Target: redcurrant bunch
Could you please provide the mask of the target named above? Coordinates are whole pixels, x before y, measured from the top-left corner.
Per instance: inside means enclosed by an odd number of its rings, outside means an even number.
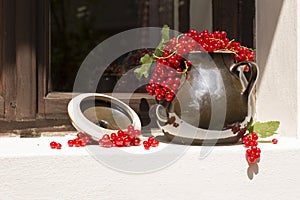
[[[180,85],[182,75],[187,73],[192,65],[190,61],[186,59],[188,53],[192,51],[202,51],[206,52],[227,51],[234,53],[234,58],[237,62],[247,60],[251,61],[254,60],[255,55],[253,51],[246,47],[241,46],[240,43],[228,39],[226,31],[218,31],[210,32],[206,29],[200,33],[194,30],[191,30],[187,33],[185,33],[176,38],[173,38],[166,43],[162,51],[162,56],[155,56],[157,61],[152,77],[146,87],[147,92],[151,95],[155,95],[158,101],[165,100],[168,102],[172,101]],[[245,67],[245,72],[250,69]]]
[[[151,146],[152,147],[157,147],[159,145],[159,141],[153,138],[154,137],[149,137],[148,140],[143,142],[143,145],[146,150],[149,150]]]
[[[141,131],[136,129],[131,125],[129,125],[126,131],[120,130],[117,131],[117,133],[111,133],[110,135],[106,134],[102,136],[102,138],[98,141],[100,146],[108,148],[113,147],[120,147],[139,146],[140,144],[140,140],[139,136],[141,135]]]
[[[243,137],[243,143],[245,147],[246,149],[247,147],[246,153],[246,157],[249,163],[255,163],[260,157],[261,149],[257,147],[258,145],[258,141],[257,143],[258,137],[258,136],[255,132],[251,132],[253,133],[248,134]]]
[[[53,141],[51,142],[50,143],[50,148],[53,149],[61,149],[62,147],[61,143],[58,143],[54,141]]]
[[[68,140],[68,146],[71,147],[75,146],[76,147],[83,147],[92,142],[91,138],[87,135],[81,132],[79,132],[78,134],[77,132],[77,136],[76,138],[72,140]]]

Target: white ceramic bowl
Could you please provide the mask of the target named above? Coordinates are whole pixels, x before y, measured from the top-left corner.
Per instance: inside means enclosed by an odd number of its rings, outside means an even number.
[[[123,102],[111,96],[97,93],[85,93],[79,95],[75,97],[69,102],[68,107],[68,113],[71,121],[74,127],[80,132],[85,133],[89,135],[94,139],[98,140],[105,134],[110,134],[120,129],[124,130],[129,125],[133,125],[135,129],[141,130],[141,122],[138,116],[133,109]]]

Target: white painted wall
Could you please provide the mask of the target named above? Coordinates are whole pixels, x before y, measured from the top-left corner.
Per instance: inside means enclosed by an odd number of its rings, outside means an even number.
[[[280,134],[287,136],[297,136],[297,124],[298,120],[297,115],[297,72],[300,68],[297,59],[297,33],[300,29],[299,24],[297,26],[297,0],[257,0],[257,37],[257,62],[261,70],[260,77],[257,86],[257,119],[262,121],[277,120],[281,122],[280,131],[279,129]]]
[[[300,152],[299,141],[280,138],[278,145],[268,144],[261,145],[262,157],[258,165],[249,167],[244,157],[245,149],[240,145],[215,147],[210,155],[204,159],[200,159],[200,152],[202,147],[196,146],[189,148],[186,153],[173,164],[156,172],[136,175],[123,173],[110,169],[98,162],[83,148],[70,148],[66,147],[67,138],[62,137],[52,138],[43,137],[22,139],[18,138],[0,138],[0,200],[66,200],[71,199],[98,200],[184,200],[218,200],[224,199],[237,200],[250,199],[299,200],[300,175],[299,171],[300,159]],[[53,140],[62,143],[63,147],[61,150],[50,150],[49,143]],[[145,152],[142,147],[137,147],[136,150]],[[131,158],[123,162],[131,162]]]

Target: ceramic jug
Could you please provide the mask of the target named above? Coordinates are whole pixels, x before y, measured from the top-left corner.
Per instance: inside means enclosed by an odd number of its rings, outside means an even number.
[[[249,113],[249,98],[255,85],[258,75],[258,66],[253,62],[246,61],[235,63],[233,52],[216,52],[210,53],[198,51],[189,53],[188,58],[192,63],[192,66],[185,76],[182,76],[181,85],[173,101],[169,103],[158,106],[156,110],[157,122],[164,133],[170,139],[180,143],[201,143],[205,142],[212,143],[237,142],[241,136],[237,134],[233,131],[233,127],[245,127],[247,122],[251,117],[252,113]],[[247,70],[244,72],[245,65]]]

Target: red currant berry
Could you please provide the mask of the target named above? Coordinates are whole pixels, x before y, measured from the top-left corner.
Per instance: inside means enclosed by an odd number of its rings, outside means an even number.
[[[124,133],[123,138],[122,136],[123,140],[125,138],[130,138],[132,136],[133,132],[132,130],[132,132]]]
[[[251,148],[255,153],[257,150],[257,145],[255,146],[251,146]]]
[[[149,137],[148,139],[148,143],[151,145],[154,140],[154,138],[153,137]]]
[[[82,139],[79,143],[81,147],[87,146],[86,145],[86,141],[85,143]]]
[[[115,140],[116,144],[116,146],[121,147],[124,145],[124,141],[122,137],[118,136],[117,136]]]
[[[159,145],[159,141],[157,140],[153,140],[151,144],[152,147],[157,147]]]
[[[225,31],[221,31],[221,38],[224,39],[226,38],[227,34]]]
[[[145,149],[145,150],[149,150],[151,145],[150,145],[148,141],[144,141],[143,144],[143,145]]]
[[[259,153],[261,153],[261,149],[259,148],[257,148],[256,152]]]
[[[56,144],[56,149],[61,149],[62,147],[63,146],[59,143]]]
[[[57,143],[55,141],[51,141],[53,142],[50,142],[50,147],[53,149],[55,149],[57,145]]]
[[[103,146],[105,142],[104,142],[102,138],[101,139],[100,138],[98,142],[100,146]]]
[[[69,147],[73,147],[74,143],[74,140],[68,140],[68,145]]]
[[[128,131],[133,131],[134,130],[134,126],[133,125],[129,125],[127,128]]]
[[[129,137],[126,138],[125,137],[123,141],[124,145],[125,146],[129,147],[131,142],[131,138]]]
[[[163,95],[159,94],[156,96],[156,99],[160,101],[161,100],[163,99]]]
[[[243,71],[245,72],[249,72],[249,66],[247,65],[245,65]],[[242,61],[242,56],[241,59]]]
[[[77,133],[77,138],[81,138],[85,135],[81,132]]]
[[[138,138],[133,138],[132,141],[133,146],[139,146],[140,144],[140,139]]]
[[[110,135],[111,140],[115,140],[116,136],[117,137],[116,133],[111,133],[111,137]]]
[[[275,144],[279,143],[278,142],[278,141],[275,137],[273,140],[272,138],[272,143]]]
[[[245,141],[244,144],[244,145],[247,149],[250,145],[250,141]]]
[[[256,159],[254,156],[249,156],[248,159],[249,163],[253,163],[251,164],[255,163]]]
[[[75,139],[74,142],[75,147],[80,147],[81,145],[81,140],[77,139]]]
[[[247,149],[246,152],[247,157],[248,156],[252,155],[252,150],[251,149]]]
[[[101,145],[99,145],[105,148],[110,148],[114,146],[114,144],[110,141],[106,142],[105,142]]]
[[[117,135],[117,136],[122,137],[124,136],[124,131],[120,130],[118,130]]]
[[[245,143],[245,142],[250,140],[250,138],[248,134],[247,135],[243,137],[243,143]]]
[[[252,140],[256,140],[254,141],[258,140],[258,135],[254,132],[251,134]]]
[[[260,158],[260,153],[256,152],[255,151],[254,156],[256,159]]]
[[[172,101],[173,97],[173,95],[169,94],[167,94],[165,98],[167,99],[165,100],[169,102]]]
[[[258,144],[258,142],[256,141],[252,141],[252,146],[255,146],[255,148]]]
[[[104,142],[106,142],[110,140],[110,136],[107,134],[105,134],[105,136],[104,134],[102,138]]]

